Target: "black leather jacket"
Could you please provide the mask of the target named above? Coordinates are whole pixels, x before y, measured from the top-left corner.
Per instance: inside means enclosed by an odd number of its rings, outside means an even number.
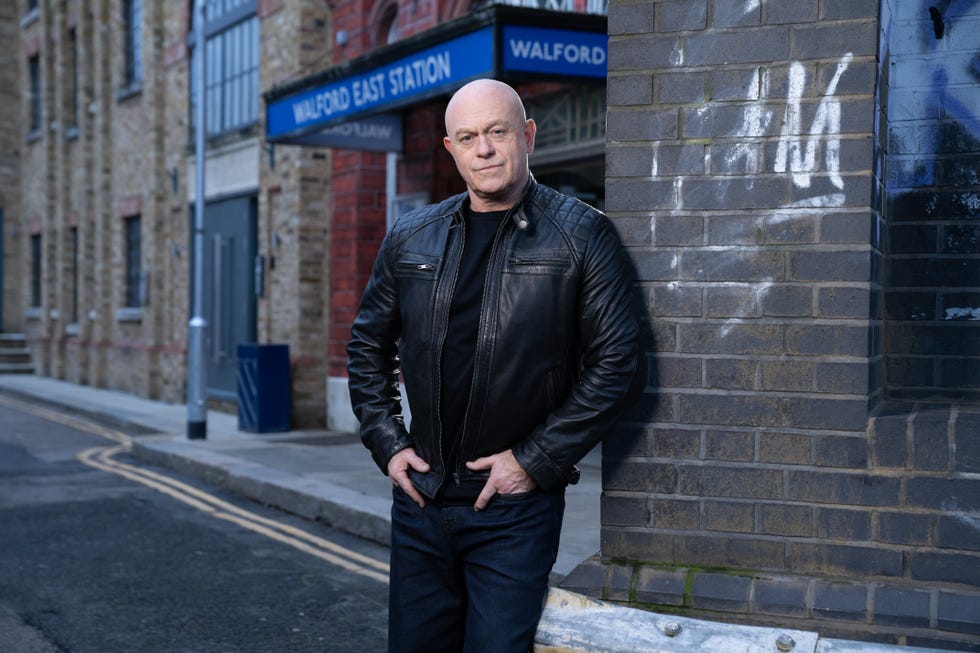
[[[449,473],[457,482],[482,476],[467,469],[464,462],[511,448],[519,464],[545,491],[567,485],[577,463],[600,439],[616,417],[630,387],[637,364],[638,330],[625,254],[611,223],[600,211],[530,180],[523,198],[504,219],[492,245],[476,346],[473,381],[458,459],[443,461],[439,404],[442,354],[463,238],[464,193],[404,215],[384,239],[354,323],[348,351],[349,388],[362,439],[384,473],[392,455],[409,446],[431,465],[428,474],[411,473],[414,485],[432,499]],[[399,370],[403,375],[411,416],[410,433],[406,429],[400,405]]]

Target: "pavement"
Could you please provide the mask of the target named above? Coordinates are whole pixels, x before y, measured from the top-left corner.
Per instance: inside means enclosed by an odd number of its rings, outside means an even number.
[[[256,433],[239,430],[238,416],[211,410],[207,414],[207,437],[203,440],[187,439],[187,405],[150,400],[128,393],[85,386],[45,377],[15,374],[0,374],[0,394],[44,403],[50,407],[99,420],[134,436],[132,452],[144,461],[185,473],[262,503],[328,525],[387,546],[390,529],[391,483],[374,464],[368,451],[354,433],[331,431],[293,431],[277,433]],[[598,446],[580,462],[581,481],[566,491],[566,510],[558,557],[551,577],[555,585],[581,562],[599,552],[599,507],[601,488],[600,454]]]

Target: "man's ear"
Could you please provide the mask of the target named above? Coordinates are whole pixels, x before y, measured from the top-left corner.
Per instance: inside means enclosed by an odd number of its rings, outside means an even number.
[[[527,153],[531,154],[534,148],[536,131],[536,124],[533,119],[527,119],[525,124],[524,135],[527,145]]]
[[[452,143],[451,139],[447,136],[446,135],[443,139],[443,144],[445,149],[451,154],[453,153],[452,147]]]

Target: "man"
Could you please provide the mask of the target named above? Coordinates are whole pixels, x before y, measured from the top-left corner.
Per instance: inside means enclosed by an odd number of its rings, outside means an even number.
[[[577,480],[575,464],[598,442],[617,414],[633,378],[637,357],[637,328],[624,252],[609,221],[598,210],[536,183],[527,167],[536,131],[515,90],[501,82],[485,79],[468,83],[452,97],[446,110],[446,146],[468,191],[403,216],[384,240],[365,291],[348,349],[350,392],[364,442],[393,484],[389,651],[511,653],[530,650],[558,547],[566,485]],[[407,431],[400,408],[399,372],[403,373],[412,419]]]

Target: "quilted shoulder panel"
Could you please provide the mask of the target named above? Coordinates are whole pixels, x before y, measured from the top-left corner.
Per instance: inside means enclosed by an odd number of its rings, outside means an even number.
[[[428,205],[412,211],[398,218],[392,229],[391,236],[395,242],[402,242],[420,229],[433,222],[447,218],[459,210],[467,194],[461,193],[438,203]]]
[[[607,219],[603,213],[576,198],[558,192],[546,186],[537,183],[527,199],[531,209],[531,217],[536,220],[548,220],[561,231],[572,249],[579,253],[584,251],[591,236],[598,224]]]

